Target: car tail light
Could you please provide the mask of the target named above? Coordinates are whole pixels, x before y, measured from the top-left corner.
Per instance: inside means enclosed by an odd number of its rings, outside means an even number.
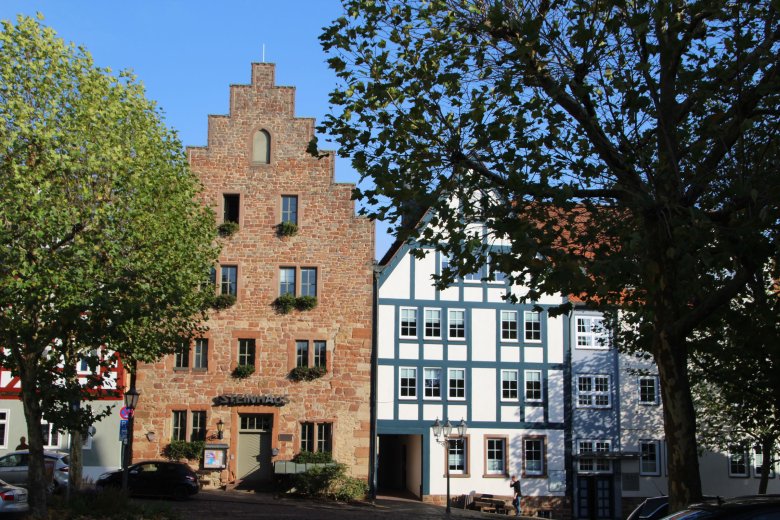
[[[2,497],[2,501],[11,501],[11,502],[15,501],[15,495],[13,491],[8,491],[10,492],[4,492],[0,493],[0,497]]]
[[[191,475],[186,475],[185,478],[186,480],[194,482],[195,481],[195,477]]]
[[[61,468],[60,467],[58,471],[66,473],[70,472],[69,471],[69,467],[67,466]]]

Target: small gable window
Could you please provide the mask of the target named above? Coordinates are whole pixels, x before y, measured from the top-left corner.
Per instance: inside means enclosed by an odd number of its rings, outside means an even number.
[[[268,164],[270,161],[270,134],[264,130],[257,130],[253,136],[252,161],[255,164]]]

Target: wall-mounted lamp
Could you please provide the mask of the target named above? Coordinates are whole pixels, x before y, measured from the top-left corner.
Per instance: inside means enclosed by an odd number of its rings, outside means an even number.
[[[222,438],[223,440],[224,423],[221,418],[220,419],[217,423],[217,438],[221,440]]]
[[[149,442],[155,442],[156,440],[156,435],[154,431],[150,431],[146,433],[146,437]]]

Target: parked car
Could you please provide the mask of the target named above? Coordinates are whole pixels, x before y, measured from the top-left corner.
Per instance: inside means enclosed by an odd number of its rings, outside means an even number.
[[[751,495],[725,499],[718,499],[692,505],[685,509],[665,517],[664,520],[695,520],[703,519],[763,520],[780,519],[780,495]]]
[[[18,450],[0,457],[0,480],[4,481],[9,484],[17,486],[27,486],[28,474],[29,450]],[[69,463],[68,454],[64,453],[48,451],[44,451],[44,461],[48,472],[50,467],[53,475],[53,491],[57,492],[66,489],[68,485]]]
[[[667,515],[668,513],[668,496],[649,497],[644,501],[628,516],[626,520],[658,520]]]
[[[26,489],[22,487],[12,485],[4,481],[0,480],[0,513],[23,513],[27,512],[29,508],[28,499],[28,493]]]
[[[199,487],[196,473],[187,465],[183,463],[166,461],[145,461],[128,466],[128,490],[133,495],[166,496],[179,499],[183,499],[198,493]],[[122,484],[122,469],[102,474],[95,483],[97,489],[101,490],[109,487],[120,488]]]

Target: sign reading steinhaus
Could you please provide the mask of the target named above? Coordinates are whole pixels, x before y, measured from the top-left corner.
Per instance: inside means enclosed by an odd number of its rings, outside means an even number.
[[[258,395],[240,394],[227,394],[217,396],[213,398],[213,405],[218,406],[260,405],[283,406],[289,402],[289,397],[269,394]]]

